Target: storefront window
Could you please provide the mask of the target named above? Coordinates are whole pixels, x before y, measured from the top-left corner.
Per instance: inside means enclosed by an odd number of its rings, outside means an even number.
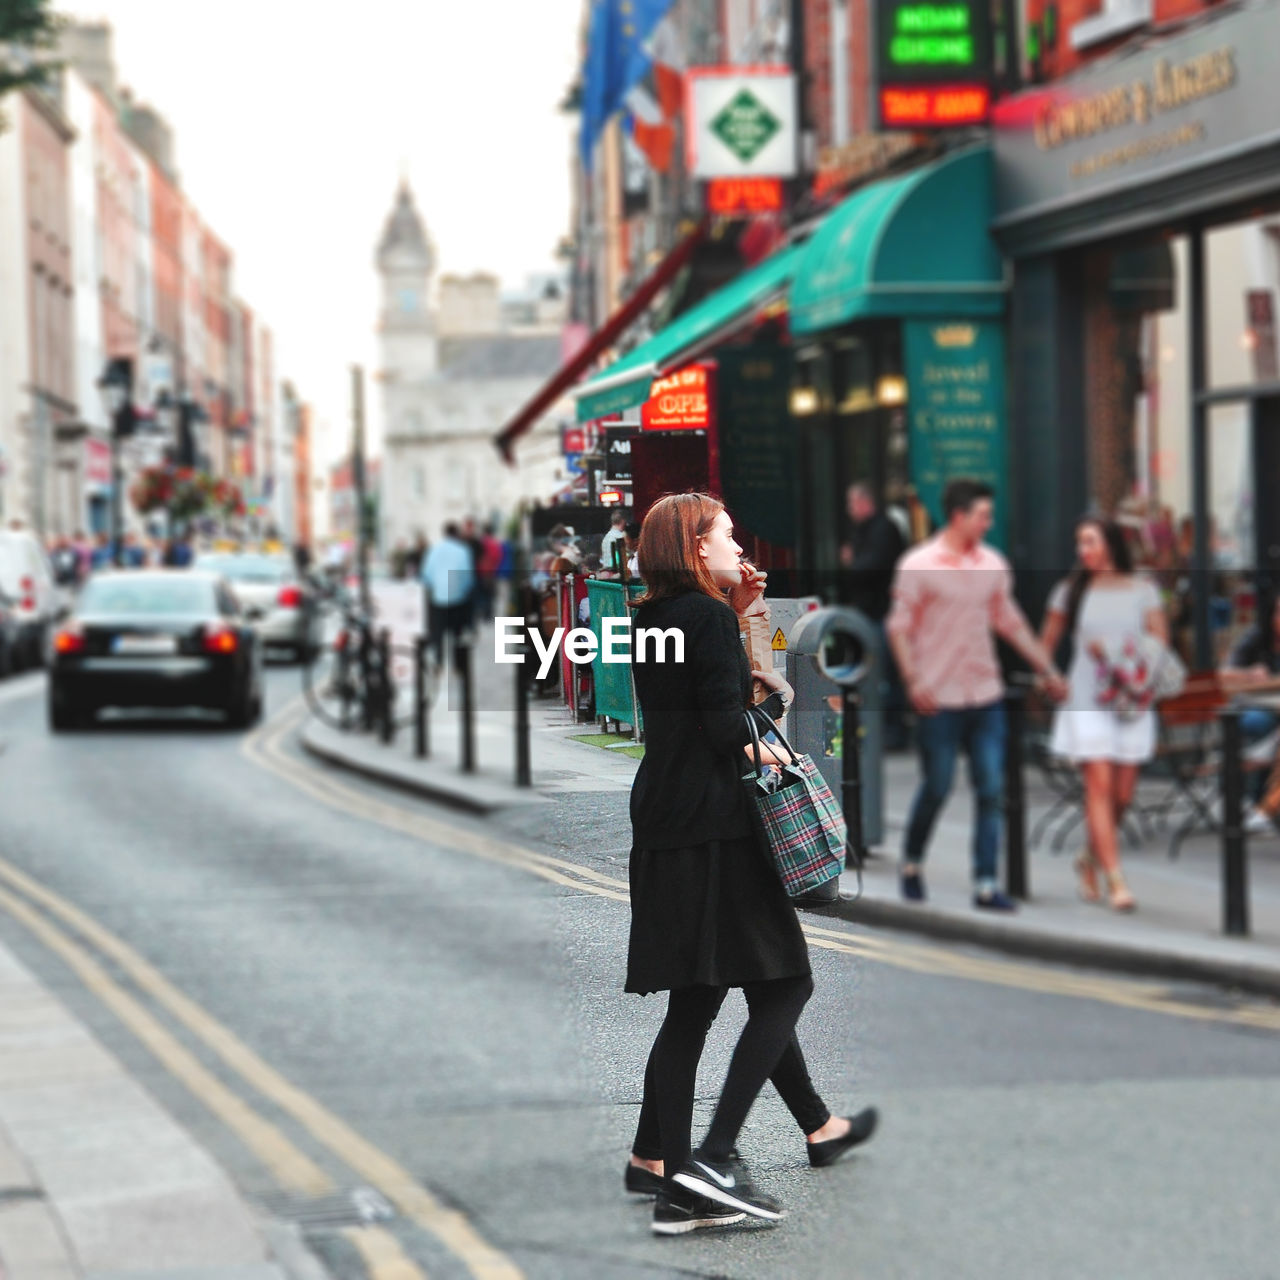
[[[1241,387],[1260,382],[1272,382],[1280,378],[1277,331],[1277,290],[1280,285],[1280,216],[1271,214],[1213,229],[1205,234],[1209,382],[1213,388]]]
[[[1156,576],[1163,590],[1179,648],[1191,655],[1192,567],[1195,534],[1188,341],[1187,237],[1180,235],[1091,249],[1084,257],[1087,462],[1092,509],[1114,517],[1126,531],[1136,564]],[[1251,385],[1266,379],[1241,320],[1253,276],[1242,274],[1252,252],[1255,267],[1267,242],[1261,222],[1223,228],[1205,237],[1207,351],[1213,388],[1241,387],[1241,396],[1209,404],[1207,413],[1208,521],[1211,575],[1203,587],[1209,597],[1215,656],[1220,659],[1240,629],[1249,624],[1257,555],[1254,464],[1254,403],[1249,394]],[[1256,316],[1266,310],[1255,301]]]

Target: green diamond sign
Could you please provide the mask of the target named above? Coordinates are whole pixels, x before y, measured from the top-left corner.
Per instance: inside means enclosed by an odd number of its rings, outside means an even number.
[[[782,127],[782,122],[748,89],[742,88],[711,121],[710,130],[744,163],[748,163],[763,149]]]

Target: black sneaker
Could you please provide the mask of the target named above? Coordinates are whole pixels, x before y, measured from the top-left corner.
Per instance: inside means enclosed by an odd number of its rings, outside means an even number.
[[[902,871],[900,879],[901,894],[904,900],[922,902],[926,900],[926,893],[923,877],[920,871]]]
[[[699,1230],[733,1225],[745,1219],[746,1213],[688,1191],[681,1187],[668,1184],[656,1196],[651,1230],[657,1235],[677,1235]]]
[[[625,1172],[625,1188],[627,1192],[638,1195],[653,1196],[663,1191],[668,1185],[663,1177],[645,1168],[628,1163]]]
[[[724,1161],[711,1160],[699,1150],[694,1151],[688,1160],[675,1175],[674,1181],[683,1187],[715,1201],[768,1221],[779,1221],[784,1215],[784,1210],[775,1199],[756,1190],[751,1182],[744,1162],[736,1156]]]

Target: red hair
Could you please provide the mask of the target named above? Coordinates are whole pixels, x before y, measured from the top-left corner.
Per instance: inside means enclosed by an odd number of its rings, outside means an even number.
[[[698,540],[709,533],[718,515],[725,510],[723,503],[706,493],[667,494],[651,507],[642,524],[637,555],[641,575],[647,590],[633,604],[652,603],[690,591],[699,591],[723,603],[727,594],[715,581],[703,558],[698,553]]]

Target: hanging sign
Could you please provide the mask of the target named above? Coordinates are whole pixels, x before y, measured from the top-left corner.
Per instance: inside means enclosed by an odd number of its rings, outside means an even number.
[[[788,67],[723,67],[698,67],[688,72],[689,125],[686,132],[688,172],[697,178],[746,177],[791,178],[797,171],[796,77]]]
[[[643,430],[707,429],[713,420],[711,403],[713,378],[711,367],[701,364],[694,364],[655,381],[650,387],[650,399],[642,406],[641,415]]]

